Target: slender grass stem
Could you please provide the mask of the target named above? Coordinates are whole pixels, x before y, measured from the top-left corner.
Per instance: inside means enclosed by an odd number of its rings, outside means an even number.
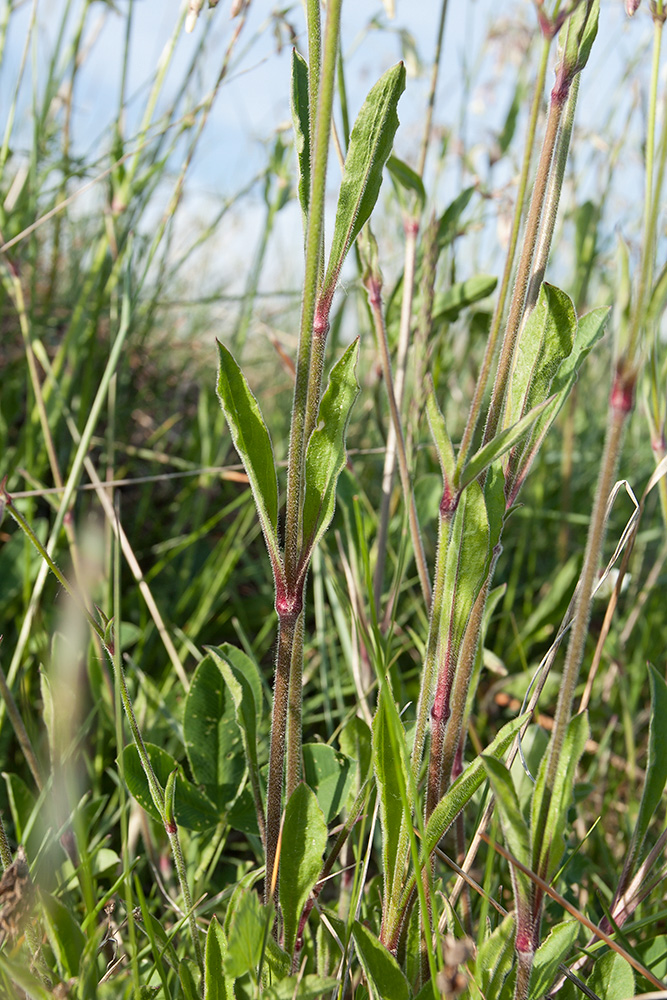
[[[442,0],[436,39],[436,45],[431,75],[428,100],[426,110],[424,127],[417,171],[420,177],[423,177],[432,130],[432,123],[436,97],[439,72],[440,68],[445,25],[448,6],[448,0]]]
[[[402,412],[408,349],[410,336],[415,275],[418,228],[418,220],[410,218],[406,220],[404,227],[406,234],[404,256],[403,291],[396,363],[396,373],[393,390],[399,418]],[[393,489],[397,447],[397,435],[393,420],[388,431],[382,482],[382,493],[377,540],[377,559],[374,574],[374,595],[376,618],[380,619],[380,611],[386,555],[391,496]],[[384,377],[392,377],[391,367],[389,367]],[[404,496],[404,502],[408,502],[409,498]]]
[[[382,305],[380,278],[369,271],[365,281],[372,314],[381,363],[386,385],[391,416],[396,435],[398,464],[403,492],[408,508],[408,518],[416,565],[422,592],[427,608],[431,608],[431,584],[420,532],[413,491],[408,467],[406,451],[398,405],[393,390],[393,381],[391,377],[391,365]]]
[[[477,380],[467,421],[461,441],[457,462],[457,476],[460,476],[471,448],[475,431],[478,423],[497,345],[511,279],[525,201],[539,116],[546,78],[551,39],[544,39],[542,46],[540,59],[524,146],[524,152],[510,237],[501,284],[493,315],[488,339],[482,364]]]
[[[130,329],[131,312],[128,294],[124,298],[119,329],[112,346],[107,363],[93,402],[65,484],[64,490],[45,550],[51,559],[55,550],[66,513],[69,509],[94,430],[113,374],[117,368],[125,341]],[[7,673],[7,683],[11,688],[18,670],[24,650],[29,638],[33,619],[47,578],[49,567],[44,560],[39,568],[33,587],[29,606],[22,623],[17,642]],[[0,704],[0,727],[4,713],[4,705]]]

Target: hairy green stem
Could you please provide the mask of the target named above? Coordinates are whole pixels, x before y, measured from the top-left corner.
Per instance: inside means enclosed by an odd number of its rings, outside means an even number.
[[[561,127],[558,135],[543,213],[542,223],[539,234],[525,306],[524,321],[527,315],[535,306],[544,277],[551,247],[558,211],[568,157],[580,82],[580,73],[574,77],[566,102]]]
[[[500,422],[513,361],[514,350],[523,319],[533,260],[537,244],[556,143],[564,113],[567,96],[559,92],[552,92],[544,139],[536,174],[511,303],[482,443],[487,444],[494,436]]]
[[[442,751],[441,772],[441,795],[448,790],[452,777],[452,771],[457,753],[461,747],[464,720],[469,687],[474,667],[490,583],[493,577],[497,556],[492,562],[488,575],[474,603],[462,641],[457,661],[455,674],[450,695],[449,716],[446,727]]]
[[[266,862],[264,895],[265,903],[269,903],[274,895],[278,900],[277,853],[281,822],[283,777],[284,773],[287,718],[289,699],[289,687],[292,652],[299,613],[279,613],[279,628],[274,690],[267,790],[266,821]]]
[[[594,506],[591,519],[577,598],[575,605],[572,628],[563,670],[548,757],[545,785],[545,792],[533,836],[536,843],[540,843],[545,834],[549,805],[559,766],[567,727],[571,714],[572,701],[579,675],[588,629],[592,592],[598,568],[605,531],[605,511],[615,474],[624,423],[630,407],[613,403],[613,395],[620,391],[618,374],[615,379],[604,450],[602,458]],[[631,396],[631,386],[626,386],[625,401]],[[546,878],[546,872],[538,871],[539,877]]]
[[[195,959],[203,979],[204,964],[199,932],[193,907],[192,897],[190,892],[186,868],[177,827],[175,823],[172,828],[167,830],[168,837],[174,859],[176,871],[182,895],[191,936],[195,953]]]
[[[324,44],[324,57],[320,82],[315,127],[311,145],[311,186],[306,237],[304,288],[302,301],[288,462],[285,543],[285,571],[288,587],[293,587],[298,576],[300,555],[304,456],[309,432],[315,425],[319,400],[328,317],[320,317],[320,325],[314,330],[316,306],[321,278],[326,176],[335,80],[335,72],[342,0],[333,0],[328,7]]]

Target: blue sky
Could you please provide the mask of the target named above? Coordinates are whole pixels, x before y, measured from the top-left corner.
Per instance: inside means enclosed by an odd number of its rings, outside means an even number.
[[[450,131],[450,150],[463,145],[475,170],[500,191],[513,180],[511,161],[490,176],[487,159],[489,144],[503,121],[521,65],[523,38],[534,31],[536,18],[530,0],[450,0],[435,120],[437,130],[426,183],[440,212],[463,184],[471,183],[454,156],[443,173],[436,157],[443,128]],[[272,2],[252,0],[248,21],[235,51],[235,61],[221,89],[190,170],[185,219],[195,226],[215,204],[233,195],[265,163],[267,146],[278,129],[289,127],[289,84],[290,42],[284,31],[280,48],[271,25]],[[622,228],[633,222],[626,215],[642,202],[635,189],[641,182],[637,137],[642,131],[641,96],[648,77],[647,44],[651,27],[645,3],[632,23],[626,18],[622,0],[602,0],[601,29],[583,78],[577,122],[585,138],[576,164],[577,200],[594,195],[603,179],[599,165],[608,159],[607,132],[628,136],[627,152],[619,148],[612,179],[615,186],[615,217]],[[434,0],[396,0],[396,18],[389,20],[380,0],[346,0],[343,5],[342,40],[352,114],[357,110],[369,88],[388,66],[410,53],[412,45],[428,68],[432,57],[440,5]],[[83,43],[87,55],[80,72],[73,117],[74,148],[88,158],[107,154],[118,100],[129,0],[114,0],[115,6],[96,0],[89,11]],[[129,55],[125,134],[130,138],[138,125],[155,71],[182,10],[181,0],[134,0]],[[214,11],[204,11],[192,35],[180,33],[158,110],[179,90],[190,62],[198,56],[190,85],[191,101],[200,100],[212,85],[237,22],[229,20],[229,0],[221,0]],[[12,146],[30,148],[30,106],[32,85],[43,87],[67,0],[39,0],[37,43],[31,51]],[[411,75],[399,109],[401,124],[396,141],[396,154],[416,165],[429,75]],[[232,216],[220,250],[245,270],[262,219],[261,191],[243,203],[243,216]],[[0,93],[10,95],[23,47],[31,4],[25,3],[11,15],[8,41],[0,76]],[[299,249],[299,216],[295,205],[285,211],[277,232],[283,262]],[[303,44],[303,16],[300,2],[287,9],[286,18]],[[73,0],[65,37],[71,37],[83,0]],[[625,83],[618,82],[622,71],[634,58],[636,70]],[[331,184],[335,188],[339,170],[332,159]],[[4,126],[8,102],[0,104],[0,126]],[[617,116],[613,128],[606,128],[609,117]]]

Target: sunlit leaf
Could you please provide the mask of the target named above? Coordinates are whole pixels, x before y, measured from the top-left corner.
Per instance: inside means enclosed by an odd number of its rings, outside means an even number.
[[[206,937],[204,977],[204,1000],[234,1000],[234,994],[233,983],[224,976],[223,967],[224,959],[227,952],[227,942],[223,930],[214,914],[211,919]]]
[[[331,371],[328,385],[320,403],[317,426],[311,435],[306,452],[303,530],[306,547],[309,552],[323,535],[333,516],[337,481],[346,461],[345,440],[351,409],[359,391],[355,372],[359,350],[358,338],[351,344]]]
[[[370,91],[359,113],[352,130],[340,188],[329,263],[323,285],[325,299],[332,295],[345,258],[352,244],[374,209],[381,185],[383,168],[391,152],[395,133],[398,126],[397,103],[405,87],[405,66],[399,63],[384,74]]]
[[[371,931],[358,921],[354,921],[353,934],[358,955],[369,985],[371,996],[376,1000],[409,1000],[410,992],[407,980],[394,956],[387,950]]]
[[[293,952],[300,917],[310,894],[316,883],[321,870],[327,839],[327,825],[315,794],[305,783],[300,783],[291,795],[286,808],[283,828],[280,861],[280,903],[283,917],[285,950],[289,955]]]
[[[310,126],[308,72],[307,62],[294,47],[292,53],[291,102],[292,117],[299,170],[298,193],[305,224],[308,215],[310,191]]]
[[[280,561],[277,532],[278,486],[273,451],[268,431],[257,402],[250,390],[246,379],[234,358],[224,345],[218,342],[219,364],[217,387],[218,397],[232,436],[232,440],[247,473],[271,560],[275,573]]]
[[[162,748],[146,742],[146,749],[153,769],[160,785],[164,788],[172,772],[177,768],[174,805],[176,820],[179,826],[189,829],[202,831],[215,826],[220,820],[220,813],[212,801],[186,778],[182,769],[174,757]],[[142,768],[135,744],[129,744],[123,751],[123,763],[125,778],[129,791],[147,813],[157,821],[161,820],[153,801],[146,776]]]

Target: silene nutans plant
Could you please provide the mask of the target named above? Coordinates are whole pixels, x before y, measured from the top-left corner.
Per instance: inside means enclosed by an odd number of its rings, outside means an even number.
[[[667,996],[666,665],[667,479],[666,208],[667,100],[663,0],[518,0],[368,7],[341,0],[273,8],[259,0],[6,2],[0,14],[0,303],[0,635],[0,998],[135,1000],[440,1000],[622,1000]],[[256,130],[255,81],[261,78],[264,143],[238,168],[239,125]],[[144,55],[166,22],[170,30],[150,72]],[[215,195],[204,165],[212,145],[216,151]]]

